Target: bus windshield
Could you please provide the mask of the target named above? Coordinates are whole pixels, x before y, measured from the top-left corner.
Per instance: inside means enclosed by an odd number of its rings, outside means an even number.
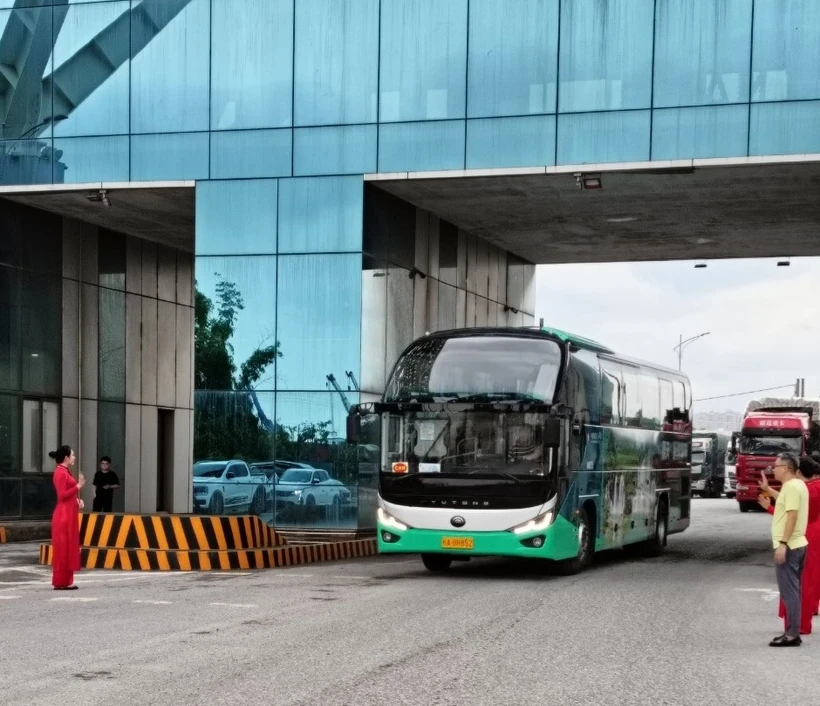
[[[422,339],[400,359],[387,387],[384,398],[389,403],[409,400],[430,401],[456,400],[476,402],[487,401],[521,400],[553,403],[561,362],[561,352],[559,344],[552,340],[509,336],[474,336],[464,337]]]
[[[779,453],[788,452],[800,454],[802,447],[802,437],[798,436],[750,436],[745,434],[739,438],[739,453],[746,455],[761,456],[777,456]]]
[[[382,471],[389,474],[470,474],[516,476],[545,476],[549,474],[552,455],[544,443],[544,426],[548,415],[541,413],[471,412],[454,413],[412,412],[387,415],[385,454]]]

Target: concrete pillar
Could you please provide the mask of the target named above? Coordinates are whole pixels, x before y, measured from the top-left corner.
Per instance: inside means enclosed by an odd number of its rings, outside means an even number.
[[[140,409],[141,414],[140,437],[140,488],[139,511],[144,513],[155,512],[157,508],[157,430],[158,426],[157,407],[144,405]]]
[[[172,408],[176,407],[176,371],[175,367],[176,353],[177,325],[176,320],[177,308],[175,304],[168,301],[159,300],[158,305],[158,326],[157,349],[158,360],[157,373],[157,405],[161,407]]]
[[[143,300],[139,295],[130,293],[126,295],[125,340],[125,402],[137,404],[141,402],[142,398],[142,318]]]
[[[124,486],[122,490],[124,498],[124,512],[140,513],[141,505],[142,450],[142,414],[140,405],[134,404],[126,404],[125,431]]]
[[[155,405],[157,401],[158,337],[158,303],[156,299],[142,298],[141,376],[141,403],[148,405]]]

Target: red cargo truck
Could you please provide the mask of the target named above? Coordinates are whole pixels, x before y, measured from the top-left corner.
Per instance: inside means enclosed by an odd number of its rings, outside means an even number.
[[[775,480],[771,469],[779,452],[791,452],[800,455],[807,455],[820,450],[820,400],[801,398],[765,398],[750,402],[745,413],[740,434],[736,441],[737,462],[736,467],[736,498],[741,512],[747,512],[757,508],[758,487],[761,471],[766,472],[770,486],[779,491],[779,484]]]

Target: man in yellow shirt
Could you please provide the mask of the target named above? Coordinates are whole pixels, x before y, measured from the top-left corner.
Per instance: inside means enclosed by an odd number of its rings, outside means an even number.
[[[770,646],[777,647],[799,646],[802,642],[800,635],[801,611],[801,582],[806,553],[807,541],[805,535],[808,517],[808,490],[805,484],[797,475],[800,460],[793,453],[783,453],[778,456],[774,466],[774,476],[782,485],[775,507],[771,530],[778,586],[786,612],[786,632],[770,642]]]

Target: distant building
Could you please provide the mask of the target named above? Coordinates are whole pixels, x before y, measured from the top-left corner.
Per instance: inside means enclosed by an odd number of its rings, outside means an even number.
[[[695,413],[694,420],[694,426],[696,430],[709,430],[738,431],[740,430],[742,419],[742,413],[735,411],[727,410],[723,412],[718,412],[712,411]]]

